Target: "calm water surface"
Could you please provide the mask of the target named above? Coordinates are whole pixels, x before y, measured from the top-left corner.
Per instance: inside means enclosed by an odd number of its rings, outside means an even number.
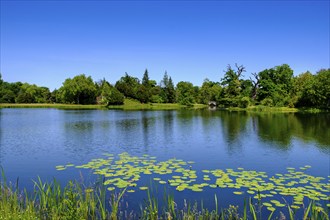
[[[165,111],[124,111],[33,109],[0,109],[0,164],[5,170],[7,179],[14,181],[19,177],[20,186],[32,187],[32,181],[39,176],[45,180],[50,180],[54,177],[64,183],[70,179],[80,178],[80,170],[74,169],[63,171],[56,171],[55,166],[69,163],[80,164],[88,162],[94,158],[103,158],[102,153],[111,153],[116,154],[124,152],[137,156],[145,154],[156,156],[158,160],[166,160],[172,158],[195,161],[194,168],[198,170],[205,169],[221,169],[243,167],[247,170],[265,171],[270,175],[286,172],[286,167],[298,167],[306,165],[313,166],[307,173],[318,176],[327,177],[330,171],[330,114],[266,113],[262,114],[239,112],[199,110]],[[189,192],[176,193],[175,197],[182,201],[186,198],[196,199],[201,198],[213,200],[215,193],[214,189],[200,194]],[[240,203],[242,199],[224,194],[225,200],[222,204]],[[83,173],[84,178],[93,180],[92,173]],[[135,199],[131,204],[136,204]]]

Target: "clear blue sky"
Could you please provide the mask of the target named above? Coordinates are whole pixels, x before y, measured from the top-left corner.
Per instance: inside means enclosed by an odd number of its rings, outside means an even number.
[[[296,75],[308,70],[314,73],[322,68],[329,68],[329,1],[199,1],[124,1],[58,1],[1,1],[1,72],[4,80],[10,82],[21,81],[48,87],[52,90],[60,87],[65,79],[83,73],[91,76],[96,81],[104,77],[111,83],[115,83],[126,72],[141,79],[145,69],[149,69],[149,77],[159,82],[162,78],[166,69],[175,82],[188,81],[200,86],[205,78],[218,82],[223,76],[227,64],[243,64],[246,68],[246,78],[253,72],[259,72],[265,69],[286,63],[290,65]]]

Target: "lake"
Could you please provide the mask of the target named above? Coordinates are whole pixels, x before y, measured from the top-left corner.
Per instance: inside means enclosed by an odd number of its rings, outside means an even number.
[[[266,172],[269,177],[287,173],[289,167],[304,170],[306,165],[309,169],[303,172],[309,175],[326,178],[321,181],[329,184],[330,162],[330,114],[274,113],[256,113],[204,110],[148,111],[94,110],[23,109],[0,109],[0,164],[4,169],[8,181],[15,182],[19,177],[19,185],[32,190],[34,180],[39,176],[44,180],[51,181],[54,177],[64,185],[70,180],[83,178],[86,184],[92,184],[96,177],[90,169],[80,169],[72,167],[62,171],[57,170],[56,166],[71,163],[75,165],[81,165],[89,162],[93,159],[106,158],[107,153],[116,156],[124,152],[131,156],[143,157],[146,153],[158,161],[165,161],[173,158],[195,162],[189,168],[196,170],[199,176],[213,178],[209,171],[220,169],[224,170],[241,168],[250,171]],[[206,206],[214,207],[214,194],[218,196],[219,203],[223,207],[233,204],[242,207],[244,198],[249,196],[244,190],[244,195],[233,195],[234,189],[205,187],[202,192],[195,192],[191,190],[178,191],[167,184],[163,186],[152,183],[154,175],[141,175],[140,182],[153,184],[160,191],[154,195],[162,200],[165,186],[168,193],[172,193],[179,206],[186,199],[193,202],[203,200]],[[147,198],[145,191],[138,191],[134,193],[127,193],[125,197],[131,209],[135,209],[143,202],[143,198]],[[288,198],[288,202],[292,202],[293,198]],[[328,190],[325,195],[330,195]]]

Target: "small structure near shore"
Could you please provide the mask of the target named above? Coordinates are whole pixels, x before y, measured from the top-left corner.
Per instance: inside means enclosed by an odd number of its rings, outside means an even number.
[[[208,103],[209,107],[214,108],[217,106],[216,102],[214,101],[209,101]]]

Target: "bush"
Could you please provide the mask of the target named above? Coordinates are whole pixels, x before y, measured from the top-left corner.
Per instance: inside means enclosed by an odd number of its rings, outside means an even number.
[[[243,108],[247,108],[250,104],[250,98],[248,97],[243,97],[240,99],[239,106],[239,107]]]
[[[273,100],[270,98],[267,98],[263,99],[260,103],[261,105],[270,107],[274,106]]]

